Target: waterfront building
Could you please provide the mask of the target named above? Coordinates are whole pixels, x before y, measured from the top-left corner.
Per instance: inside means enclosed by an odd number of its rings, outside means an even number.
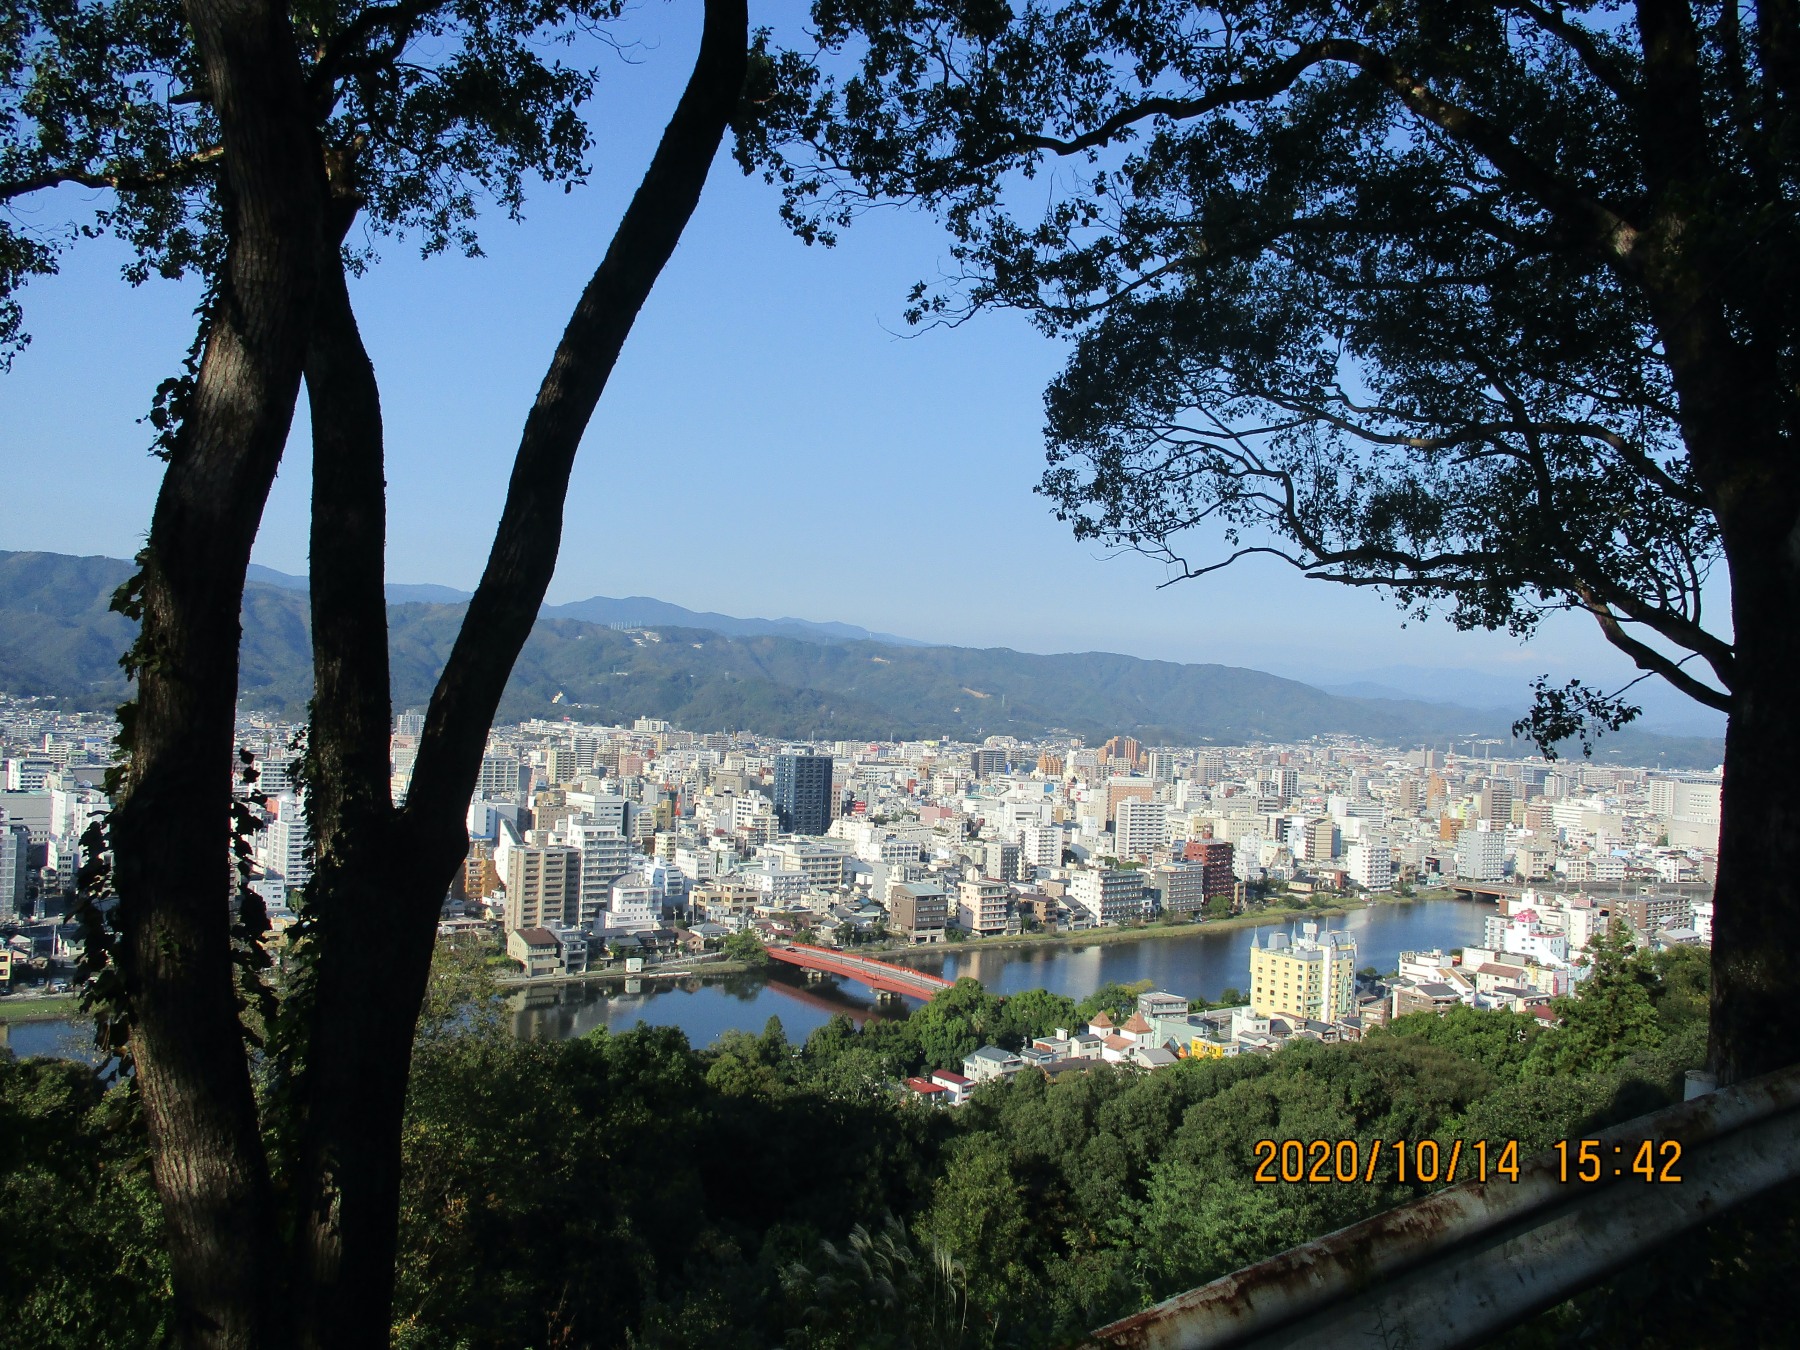
[[[1017,931],[1017,923],[1011,903],[1011,891],[1003,882],[989,878],[978,880],[965,880],[958,884],[958,926],[966,932],[987,936],[1003,934],[1010,930]]]
[[[1166,864],[1155,869],[1149,874],[1148,885],[1160,893],[1162,913],[1175,915],[1190,915],[1198,913],[1203,909],[1206,898],[1205,889],[1205,868],[1194,864],[1182,862]]]
[[[1393,863],[1391,846],[1386,833],[1374,832],[1350,841],[1346,848],[1345,866],[1350,879],[1363,890],[1386,891],[1393,885]]]
[[[1455,850],[1455,872],[1457,879],[1485,882],[1503,881],[1505,874],[1505,835],[1500,831],[1487,828],[1489,822],[1483,821],[1474,826],[1457,831]]]
[[[506,894],[505,925],[508,930],[547,929],[575,925],[579,916],[581,851],[567,846],[521,845],[508,850],[505,878]]]
[[[896,882],[890,885],[888,896],[890,929],[913,944],[943,943],[945,939],[949,911],[948,898],[941,886],[933,882]]]
[[[1202,887],[1204,899],[1235,895],[1237,880],[1234,870],[1234,845],[1222,839],[1202,838],[1188,840],[1183,844],[1179,855],[1182,861],[1199,866],[1203,873]]]
[[[1097,925],[1110,925],[1129,921],[1141,916],[1143,899],[1143,879],[1136,870],[1108,868],[1082,868],[1075,871],[1069,882],[1068,899],[1071,905],[1085,909]]]
[[[1298,939],[1283,933],[1272,934],[1266,946],[1253,938],[1250,954],[1251,1005],[1258,1017],[1284,1017],[1331,1023],[1352,1014],[1355,1007],[1356,944],[1351,934],[1342,931],[1320,934],[1316,923],[1306,923]]]

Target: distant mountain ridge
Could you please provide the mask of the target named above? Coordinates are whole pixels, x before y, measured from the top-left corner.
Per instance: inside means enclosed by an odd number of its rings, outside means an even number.
[[[644,715],[668,718],[694,730],[754,730],[771,736],[830,739],[1077,735],[1092,743],[1123,733],[1148,743],[1190,744],[1296,740],[1336,731],[1402,746],[1507,737],[1507,717],[1437,704],[1338,697],[1298,681],[1225,665],[1187,665],[1105,653],[1050,655],[775,633],[734,634],[637,613],[613,622],[648,624],[652,633],[621,631],[548,606],[517,662],[499,713],[500,720],[563,715],[613,723]],[[57,698],[72,706],[106,708],[128,693],[116,659],[132,638],[133,625],[106,606],[132,565],[112,558],[0,552],[0,692]],[[307,602],[299,579],[259,571],[245,590],[239,688],[247,705],[301,718],[311,690]],[[424,706],[460,625],[463,604],[404,599],[389,604],[392,692],[396,708]],[[1721,758],[1718,742],[1646,736],[1628,732],[1601,742],[1600,759],[1710,768]],[[447,589],[407,587],[400,596]],[[694,614],[671,604],[663,613]]]
[[[775,619],[741,618],[710,612],[696,612],[670,602],[643,596],[619,598],[596,596],[586,599],[542,608],[543,617],[579,620],[598,624],[644,626],[669,625],[704,629],[730,636],[778,635],[809,641],[875,641],[898,646],[929,646],[917,639],[877,632],[841,622],[820,622],[787,617]],[[435,584],[388,583],[384,591],[390,604],[414,603],[461,604],[472,598],[471,593]],[[308,579],[252,563],[247,573],[250,581],[303,592],[308,589]]]

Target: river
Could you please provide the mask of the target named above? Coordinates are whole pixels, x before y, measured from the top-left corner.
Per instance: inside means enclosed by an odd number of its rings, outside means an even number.
[[[856,1020],[903,1015],[910,1002],[879,1005],[863,986],[829,977],[809,983],[802,972],[782,965],[771,972],[671,980],[613,980],[535,988],[525,992],[513,1020],[516,1034],[531,1039],[571,1037],[602,1027],[625,1031],[640,1022],[679,1027],[694,1045],[706,1045],[727,1029],[760,1032],[769,1017],[778,1016],[791,1039],[799,1040],[840,1012]],[[993,992],[1007,994],[1038,986],[1079,1000],[1105,983],[1145,981],[1180,995],[1216,999],[1228,987],[1247,988],[1251,937],[1290,928],[1288,919],[1252,928],[1199,927],[1136,941],[982,949],[980,944],[960,944],[909,963],[952,979],[971,974]],[[1401,950],[1462,947],[1478,943],[1493,905],[1454,900],[1372,905],[1320,923],[1355,935],[1359,966],[1391,971]],[[86,1048],[82,1031],[66,1021],[14,1024],[3,1032],[15,1055],[66,1054]]]
[[[705,1045],[727,1028],[759,1032],[770,1016],[779,1016],[790,1039],[801,1039],[840,1011],[856,1020],[901,1014],[901,1006],[878,1005],[864,986],[830,977],[812,983],[791,967],[777,967],[767,975],[643,982],[633,991],[616,982],[534,989],[514,1021],[519,1035],[532,1038],[577,1036],[601,1026],[621,1031],[641,1022],[680,1027],[695,1045]],[[1289,920],[1251,927],[1218,928],[1201,925],[1181,933],[1130,941],[983,949],[979,943],[946,947],[941,955],[910,957],[908,964],[952,979],[971,974],[993,992],[1007,994],[1038,987],[1079,999],[1106,983],[1151,980],[1156,987],[1185,996],[1217,999],[1227,987],[1248,988],[1251,938],[1291,928]],[[1393,970],[1400,951],[1471,946],[1482,940],[1485,917],[1496,912],[1492,904],[1452,900],[1431,900],[1371,906],[1320,923],[1355,935],[1359,967]]]

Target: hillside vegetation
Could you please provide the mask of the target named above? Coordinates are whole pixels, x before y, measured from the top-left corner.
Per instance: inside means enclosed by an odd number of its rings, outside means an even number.
[[[518,1041],[507,1030],[478,949],[442,949],[418,1045],[407,1116],[394,1344],[407,1350],[508,1350],[561,1345],[623,1350],[1049,1350],[1108,1320],[1432,1189],[1387,1173],[1372,1182],[1257,1184],[1257,1140],[1438,1141],[1516,1141],[1523,1156],[1679,1099],[1682,1073],[1704,1057],[1707,963],[1697,948],[1629,957],[1615,946],[1551,1030],[1520,1014],[1466,1009],[1408,1017],[1356,1044],[1297,1043],[1272,1055],[1188,1060],[1154,1074],[1104,1064],[1051,1082],[1032,1070],[987,1088],[956,1112],[900,1101],[889,1085],[901,1075],[948,1065],[989,1040],[1006,1045],[1133,1004],[1135,987],[1106,986],[1079,1004],[1038,989],[1000,999],[965,979],[901,1021],[836,1019],[796,1045],[773,1018],[761,1036],[732,1031],[701,1051],[668,1027],[560,1041]],[[83,1065],[0,1056],[0,1115],[12,1145],[0,1162],[12,1280],[0,1282],[0,1350],[105,1350],[158,1343],[171,1311],[138,1103],[128,1086],[108,1092]],[[1552,1313],[1510,1344],[1521,1349],[1572,1343],[1596,1350],[1764,1344],[1797,1250],[1792,1195],[1777,1193]],[[1695,1277],[1725,1267],[1731,1280]]]
[[[727,634],[676,626],[631,634],[581,620],[541,619],[512,674],[500,717],[562,716],[610,723],[656,715],[697,731],[750,729],[776,736],[856,739],[1007,734],[1030,738],[1063,731],[1093,741],[1124,733],[1149,743],[1239,743],[1345,733],[1405,745],[1475,736],[1505,736],[1504,717],[1435,704],[1342,697],[1262,672],[1224,665],[1172,663],[1104,653],[1037,655],[1017,651]],[[59,699],[78,707],[109,707],[127,694],[116,658],[131,638],[131,624],[106,608],[110,593],[130,572],[123,560],[39,553],[0,553],[0,692]],[[295,718],[302,717],[311,688],[307,596],[295,588],[252,582],[244,592],[241,690],[248,705]],[[464,613],[461,604],[402,603],[389,606],[394,706],[424,706]],[[1719,744],[1627,733],[1602,744],[1606,759],[1710,767],[1718,762]]]

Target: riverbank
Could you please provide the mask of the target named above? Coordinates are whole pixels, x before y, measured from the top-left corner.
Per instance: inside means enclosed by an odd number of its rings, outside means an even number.
[[[953,954],[1066,946],[1077,947],[1190,937],[1197,932],[1225,932],[1286,922],[1293,923],[1343,917],[1352,912],[1376,906],[1401,906],[1430,901],[1455,899],[1456,894],[1452,888],[1438,888],[1404,897],[1384,893],[1376,896],[1335,898],[1330,905],[1270,904],[1239,915],[1193,923],[1163,924],[1089,929],[1054,933],[1040,932],[920,946],[863,947],[852,950],[902,964],[912,959],[931,959]]]
[[[66,1020],[79,1015],[79,997],[73,994],[44,996],[22,996],[16,995],[0,997],[0,1023],[24,1023]]]
[[[498,977],[495,984],[507,991],[632,980],[663,980],[730,975],[766,970],[767,963],[719,960],[676,967],[649,966],[639,971],[628,972],[618,965],[574,975],[540,976],[511,975]]]

